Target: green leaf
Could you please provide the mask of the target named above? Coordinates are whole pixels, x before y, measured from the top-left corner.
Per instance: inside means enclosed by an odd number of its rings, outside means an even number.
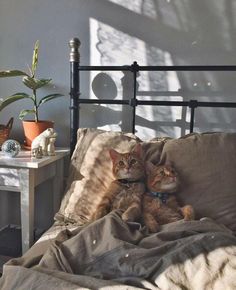
[[[32,76],[34,77],[38,62],[38,58],[39,46],[39,40],[37,40],[34,47],[32,61]]]
[[[59,94],[52,94],[48,95],[44,97],[39,101],[38,106],[38,107],[46,102],[47,102],[53,99],[64,96],[65,95]]]
[[[28,77],[30,76],[26,76],[22,78],[22,82],[29,88],[34,90],[38,90],[37,89],[46,85],[51,82],[51,79],[39,79]]]
[[[0,71],[0,75],[1,79],[3,77],[9,77],[24,76],[28,76],[28,74],[22,71],[18,70],[6,70],[4,71]]]
[[[0,103],[0,111],[12,103],[19,100],[26,98],[31,98],[29,99],[33,100],[32,97],[27,94],[23,93],[17,93],[19,94],[15,94],[6,98],[1,102]]]
[[[25,98],[28,98],[31,99],[34,103],[35,99],[34,101],[34,96],[32,96],[22,92],[18,92],[14,94],[11,96],[22,95],[20,96],[25,96]]]
[[[35,114],[36,113],[34,109],[30,109],[32,110],[29,109],[27,110],[22,110],[19,115],[19,119],[22,119],[20,120],[24,119],[24,117],[28,114]]]

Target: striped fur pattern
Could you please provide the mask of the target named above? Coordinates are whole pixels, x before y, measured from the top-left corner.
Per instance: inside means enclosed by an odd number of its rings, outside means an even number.
[[[162,165],[154,166],[151,162],[147,162],[146,166],[147,182],[147,191],[144,196],[143,201],[143,216],[144,222],[146,226],[150,232],[158,232],[160,225],[161,225],[177,221],[182,219],[187,220],[194,220],[194,211],[191,205],[187,205],[181,208],[178,203],[176,197],[176,192],[179,184],[179,180],[178,175],[173,166],[167,165]],[[160,199],[162,198],[158,197],[165,193],[168,197],[166,200]]]
[[[112,171],[115,179],[110,185],[106,193],[98,207],[93,217],[94,220],[98,219],[104,216],[108,213],[113,210],[118,209],[122,211],[122,219],[127,222],[128,221],[134,221],[140,218],[141,214],[141,207],[142,197],[145,191],[144,179],[145,175],[145,169],[143,160],[142,155],[142,149],[140,144],[137,144],[134,149],[130,152],[126,153],[120,153],[113,149],[109,151],[113,166]]]

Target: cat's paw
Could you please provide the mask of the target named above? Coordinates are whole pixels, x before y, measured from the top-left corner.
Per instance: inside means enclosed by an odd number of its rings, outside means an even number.
[[[160,229],[160,225],[157,223],[151,223],[153,224],[149,224],[148,228],[151,233],[155,233],[159,231]]]
[[[195,216],[194,211],[192,206],[188,205],[185,206],[181,209],[183,214],[184,218],[185,221],[189,221],[194,220]]]
[[[124,222],[132,222],[133,220],[128,213],[124,212],[121,217]]]

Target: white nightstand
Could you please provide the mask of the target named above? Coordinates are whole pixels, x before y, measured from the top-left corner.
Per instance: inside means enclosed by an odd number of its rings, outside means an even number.
[[[33,242],[34,234],[34,205],[35,187],[49,179],[53,179],[53,201],[54,213],[58,210],[63,192],[64,186],[64,160],[66,156],[69,156],[69,149],[58,149],[55,156],[48,156],[41,159],[32,159],[30,156],[30,151],[22,151],[14,158],[5,157],[1,151],[0,154],[0,174],[1,178],[0,183],[0,190],[21,192],[20,204],[21,212],[22,245],[22,253],[25,253],[29,249]]]

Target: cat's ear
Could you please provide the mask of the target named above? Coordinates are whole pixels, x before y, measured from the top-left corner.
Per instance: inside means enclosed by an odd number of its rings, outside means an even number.
[[[137,143],[132,151],[133,152],[137,154],[141,159],[143,154],[142,146],[139,142],[138,145]]]
[[[119,155],[119,154],[116,150],[112,149],[110,149],[109,152],[110,156],[113,161],[115,161]]]
[[[152,162],[148,161],[145,163],[146,170],[147,172],[151,172],[150,173],[155,171],[156,167]]]

